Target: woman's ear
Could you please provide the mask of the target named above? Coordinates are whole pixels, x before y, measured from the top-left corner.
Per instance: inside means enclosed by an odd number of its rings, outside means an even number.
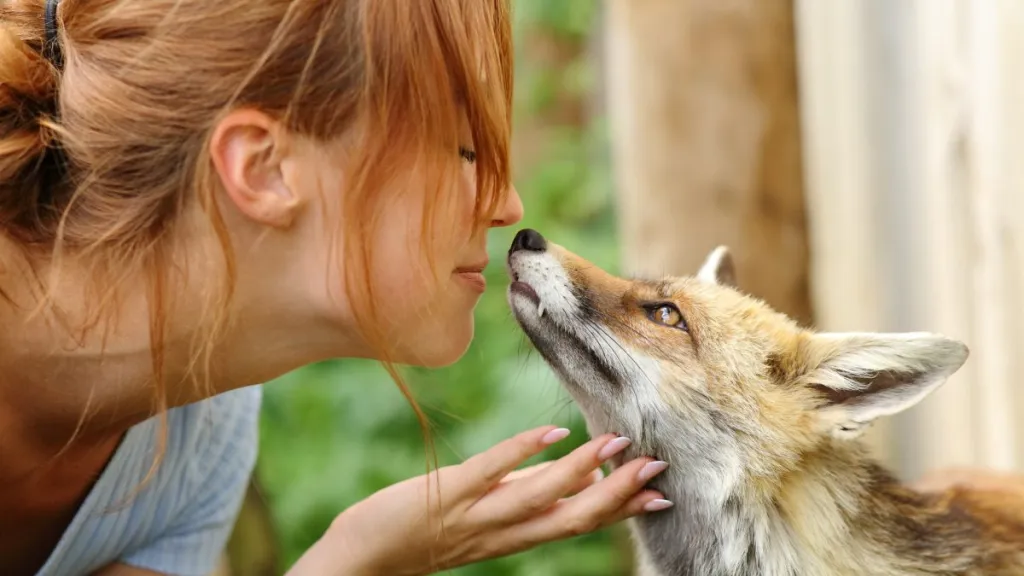
[[[302,198],[289,188],[282,165],[289,147],[287,131],[274,120],[262,112],[249,109],[242,109],[231,112],[218,123],[211,138],[210,153],[226,195],[242,215],[255,223],[276,228],[287,228],[291,226],[303,205]]]

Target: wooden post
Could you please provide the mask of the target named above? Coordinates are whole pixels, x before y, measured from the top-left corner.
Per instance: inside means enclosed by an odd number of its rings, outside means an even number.
[[[885,49],[870,50],[882,41],[868,31],[876,29],[869,8],[862,2],[821,2],[817,0],[794,0],[799,64],[798,71],[804,150],[805,198],[808,209],[812,300],[818,329],[834,331],[882,331],[894,329],[889,300],[891,281],[885,271],[896,267],[886,263],[895,243],[893,234],[886,234],[885,224],[892,218],[881,218],[880,192],[886,179],[880,165],[894,153],[876,151],[878,128],[889,118],[869,95],[880,92],[878,76],[885,74],[874,58]],[[869,431],[868,438],[876,455],[886,464],[898,465],[890,420],[882,420]]]
[[[1022,114],[1016,104],[1024,93],[1018,29],[1024,19],[1024,10],[1014,1],[931,0],[927,2],[829,2],[797,0],[805,142],[813,153],[806,155],[808,204],[813,222],[815,309],[819,323],[836,330],[935,331],[966,341],[972,351],[967,363],[939,390],[907,412],[888,420],[887,462],[909,480],[951,465],[1019,469],[1024,453],[1024,426],[1019,425],[1024,399],[1014,382],[1024,366],[1018,352],[1024,339],[1024,309],[1020,297],[1024,279],[1024,203],[1021,199]]]
[[[733,252],[741,287],[806,325],[814,321],[809,294],[808,246],[803,194],[793,9],[791,0],[608,0],[606,6],[606,83],[613,163],[618,191],[625,271],[642,275],[693,274],[706,254],[717,244],[727,244]]]

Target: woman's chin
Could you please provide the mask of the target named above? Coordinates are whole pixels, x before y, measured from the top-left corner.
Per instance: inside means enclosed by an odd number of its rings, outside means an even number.
[[[455,363],[463,357],[471,344],[474,333],[473,324],[471,320],[467,326],[448,325],[440,329],[432,335],[416,345],[408,347],[400,363],[434,369],[447,367]],[[443,334],[443,338],[438,336]]]

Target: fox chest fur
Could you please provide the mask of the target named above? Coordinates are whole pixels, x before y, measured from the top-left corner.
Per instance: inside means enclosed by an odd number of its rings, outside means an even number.
[[[870,466],[862,470],[868,480],[865,486],[831,484],[826,477],[792,479],[777,498],[732,496],[720,509],[708,511],[693,503],[698,498],[665,494],[678,505],[671,513],[634,518],[631,527],[640,546],[638,552],[641,576],[718,575],[724,576],[877,575],[923,575],[1006,576],[1024,573],[1022,546],[1024,528],[1018,519],[1024,502],[997,496],[986,502],[983,496],[960,491],[924,496],[902,487],[880,468]],[[655,487],[672,493],[672,478]],[[840,490],[848,490],[844,498],[832,497]],[[1007,514],[1006,506],[1018,509]]]
[[[613,467],[628,458],[651,456],[669,462],[670,468],[650,483],[676,506],[630,519],[641,576],[838,576],[895,575],[1024,576],[1024,491],[952,491],[930,494],[911,491],[871,459],[859,436],[875,420],[910,408],[945,382],[968,358],[966,345],[937,333],[822,333],[803,329],[762,302],[738,290],[727,250],[715,249],[695,276],[646,281],[617,278],[530,230],[522,230],[509,250],[509,304],[520,326],[578,404],[592,435],[614,432],[632,439],[629,450],[612,460]]]

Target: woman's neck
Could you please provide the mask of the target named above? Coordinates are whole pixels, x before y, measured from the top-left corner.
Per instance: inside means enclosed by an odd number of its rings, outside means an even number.
[[[8,267],[0,271],[0,322],[7,326],[0,338],[0,423],[20,422],[22,429],[32,431],[40,445],[64,446],[73,434],[81,438],[108,438],[153,415],[159,404],[154,386],[149,283],[143,273],[122,283],[107,309],[100,310],[103,321],[95,322],[95,295],[83,289],[91,278],[87,269],[66,262],[48,305],[38,310],[40,290],[30,279],[48,279],[46,268],[38,266],[34,270],[8,264],[19,260],[4,252],[0,258]],[[267,285],[266,272],[240,267],[232,311],[233,319],[213,348],[208,362],[196,352],[209,335],[202,321],[209,309],[205,297],[215,276],[191,268],[180,277],[197,279],[193,286],[172,278],[164,290],[168,309],[163,328],[163,384],[167,408],[195,402],[224,391],[265,382],[304,365],[329,358],[361,355],[353,337],[338,327],[306,316],[298,306],[289,310]]]

